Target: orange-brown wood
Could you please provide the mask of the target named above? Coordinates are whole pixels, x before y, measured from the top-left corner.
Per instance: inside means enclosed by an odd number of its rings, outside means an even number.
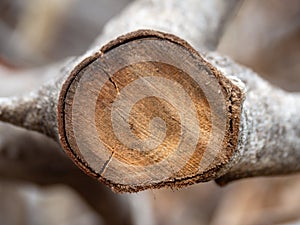
[[[72,73],[63,86],[58,107],[58,118],[61,143],[68,155],[88,174],[104,182],[117,191],[137,191],[145,189],[166,186],[173,186],[177,187],[201,181],[205,181],[207,176],[217,172],[220,167],[227,162],[235,149],[237,144],[239,123],[241,94],[237,88],[204,60],[198,54],[190,45],[175,36],[154,31],[142,30],[125,35],[107,44],[99,52],[83,61]]]

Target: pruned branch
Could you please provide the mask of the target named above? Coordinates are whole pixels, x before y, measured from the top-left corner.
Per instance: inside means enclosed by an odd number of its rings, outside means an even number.
[[[166,186],[180,187],[202,181],[217,179],[221,183],[245,177],[289,173],[299,171],[300,143],[299,116],[298,112],[300,99],[298,94],[290,94],[271,86],[252,71],[216,53],[200,54],[185,41],[173,35],[151,30],[140,30],[120,37],[99,48],[105,40],[109,40],[117,34],[141,28],[157,29],[181,36],[199,49],[214,49],[224,25],[223,19],[227,18],[236,2],[212,1],[201,3],[192,0],[175,2],[167,1],[137,1],[118,18],[108,24],[104,33],[86,54],[78,58],[72,59],[61,68],[57,68],[60,78],[49,83],[27,97],[0,99],[0,120],[43,133],[57,140],[72,160],[88,174],[105,183],[117,191],[135,191]],[[191,12],[186,20],[182,20],[188,7]],[[159,23],[155,15],[160,15]],[[157,13],[159,7],[161,14]]]

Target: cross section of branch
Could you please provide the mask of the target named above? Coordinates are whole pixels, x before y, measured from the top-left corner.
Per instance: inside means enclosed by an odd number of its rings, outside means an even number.
[[[180,187],[198,182],[216,179],[221,184],[245,177],[286,174],[300,171],[300,143],[300,95],[296,93],[288,93],[269,84],[254,72],[228,58],[210,50],[214,50],[225,26],[224,21],[229,18],[238,1],[223,1],[215,0],[200,3],[196,0],[180,1],[167,0],[163,1],[136,1],[118,17],[108,23],[103,33],[83,56],[74,58],[53,69],[60,77],[44,85],[39,89],[24,97],[0,98],[0,120],[22,127],[42,133],[55,139],[78,166],[90,175],[112,187],[115,191],[137,191],[149,188],[168,186]],[[121,34],[143,28],[152,30],[143,30],[128,34],[110,42],[99,50],[104,43],[112,40]],[[186,41],[190,42],[198,51],[193,49]],[[94,130],[98,135],[92,137]],[[123,100],[127,96],[131,101]],[[154,29],[165,32],[151,31]],[[184,39],[177,38],[174,34]],[[132,107],[127,106],[134,103]]]

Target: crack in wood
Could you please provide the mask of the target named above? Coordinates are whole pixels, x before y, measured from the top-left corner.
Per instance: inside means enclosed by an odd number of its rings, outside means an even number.
[[[115,153],[116,152],[112,152],[112,153],[107,161],[106,161],[101,169],[98,174],[100,174],[101,177],[105,172],[114,155]]]

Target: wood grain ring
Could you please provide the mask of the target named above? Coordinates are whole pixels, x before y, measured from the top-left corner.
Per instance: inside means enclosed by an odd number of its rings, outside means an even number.
[[[87,173],[106,183],[117,191],[136,191],[147,188],[171,185],[178,186],[205,180],[205,174],[212,173],[228,160],[236,146],[239,121],[239,117],[233,115],[238,114],[240,109],[239,103],[231,94],[240,94],[232,91],[235,87],[208,63],[202,59],[196,51],[184,41],[174,36],[155,31],[143,30],[125,35],[105,45],[99,52],[83,61],[71,74],[69,78],[63,86],[58,107],[59,132],[62,145],[69,156]]]

